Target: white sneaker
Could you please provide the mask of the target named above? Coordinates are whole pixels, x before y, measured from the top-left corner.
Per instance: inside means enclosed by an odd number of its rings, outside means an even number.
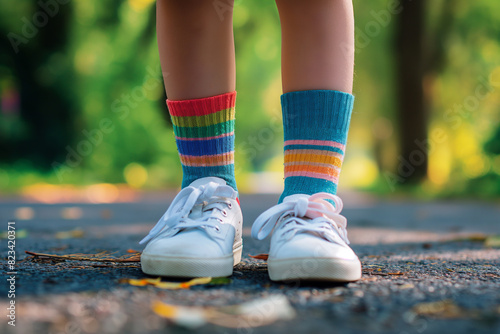
[[[184,277],[222,277],[232,275],[233,266],[241,261],[242,243],[242,214],[237,198],[238,193],[223,180],[215,177],[206,177],[195,181],[189,186],[181,190],[165,213],[156,225],[140,243],[149,242],[143,251],[141,257],[141,266],[144,273],[152,275]]]
[[[361,278],[361,264],[358,258],[348,245],[346,226],[347,222],[345,218],[339,214],[343,205],[341,200],[338,196],[325,193],[318,193],[311,196],[302,194],[287,196],[282,203],[278,204],[261,214],[255,221],[252,227],[252,237],[262,240],[274,230],[271,240],[268,262],[268,270],[270,278],[275,281],[300,279],[305,280],[317,280],[343,282],[355,281]],[[330,199],[335,203],[335,207],[325,200]]]

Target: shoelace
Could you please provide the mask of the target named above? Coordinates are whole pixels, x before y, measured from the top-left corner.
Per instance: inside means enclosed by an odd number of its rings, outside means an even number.
[[[224,203],[230,207],[231,203],[222,199],[225,198],[236,198],[237,194],[231,186],[216,184],[218,183],[210,182],[199,187],[194,187],[190,186],[182,189],[172,202],[170,206],[146,237],[138,243],[142,244],[150,240],[160,233],[165,227],[174,228],[192,228],[209,226],[218,230],[218,227],[209,222],[210,219],[215,219],[220,222],[221,219],[210,214],[195,220],[188,218],[189,214],[195,205],[204,205],[204,212],[212,211],[216,209],[221,212],[225,212],[221,206]],[[207,201],[214,197],[221,197],[221,199],[216,201]]]
[[[343,207],[342,200],[338,196],[327,193],[318,193],[307,197],[298,197],[297,200],[284,202],[272,207],[260,215],[255,221],[252,227],[252,237],[261,240],[270,234],[276,224],[283,219],[281,226],[286,226],[289,230],[286,232],[295,232],[288,237],[290,238],[298,232],[311,232],[321,235],[333,242],[335,238],[330,235],[333,231],[332,228],[337,231],[342,240],[349,244],[346,227],[347,223],[346,219],[340,213]],[[312,218],[309,220],[300,219],[301,217]],[[335,205],[333,205],[326,200],[331,200]]]

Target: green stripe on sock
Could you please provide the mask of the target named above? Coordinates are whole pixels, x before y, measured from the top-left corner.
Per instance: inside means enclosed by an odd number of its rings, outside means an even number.
[[[234,130],[234,120],[230,120],[225,122],[217,124],[207,126],[203,127],[194,127],[196,128],[188,127],[184,127],[174,126],[174,133],[177,137],[186,138],[197,138],[210,137],[217,136],[223,134],[228,133]]]
[[[201,116],[187,116],[183,117],[179,116],[172,116],[172,121],[175,126],[184,127],[196,127],[213,125],[222,123],[229,119],[234,121],[235,115],[235,108],[229,108],[217,112]]]

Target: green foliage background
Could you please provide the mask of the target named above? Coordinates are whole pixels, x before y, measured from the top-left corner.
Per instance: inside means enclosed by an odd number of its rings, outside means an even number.
[[[36,183],[64,184],[125,183],[144,188],[176,187],[180,184],[181,170],[166,108],[156,43],[154,3],[149,0],[107,1],[103,2],[76,0],[60,6],[60,15],[67,17],[66,38],[59,48],[43,54],[35,70],[36,84],[56,93],[67,101],[68,121],[43,133],[47,136],[68,129],[50,161],[36,160],[22,154],[9,158],[5,156],[0,159],[0,190],[15,191]],[[493,0],[456,0],[450,8],[446,0],[428,1],[426,16],[428,43],[443,43],[444,63],[423,82],[430,105],[429,138],[436,129],[446,132],[446,140],[431,150],[428,179],[412,190],[424,194],[477,194],[494,197],[500,194],[499,116],[500,90],[500,2]],[[274,179],[277,186],[281,183],[282,133],[277,125],[281,119],[279,97],[281,93],[280,70],[280,39],[279,18],[274,2],[261,0],[236,0],[234,14],[237,74],[236,166],[238,180],[243,191],[259,190],[256,180]],[[354,1],[356,22],[356,67],[354,92],[356,101],[349,138],[349,146],[341,180],[342,186],[370,189],[380,192],[393,192],[385,174],[397,168],[398,132],[394,125],[396,110],[393,36],[397,14],[383,16],[393,1],[386,0]],[[11,62],[12,57],[45,50],[37,35],[21,45],[19,54],[12,56],[12,50],[4,48],[0,51],[0,96],[4,102],[22,86],[22,80]],[[41,8],[35,1],[0,2],[0,25],[4,39],[10,32],[21,35],[25,17],[29,21]],[[25,123],[26,110],[3,102],[0,114],[0,139],[4,145],[16,145],[16,140],[27,136],[30,130]],[[103,138],[90,146],[90,151],[73,167],[68,164],[68,147],[76,151],[83,141],[91,142],[86,134],[100,132]],[[448,8],[453,23],[445,36],[436,36],[444,7]],[[487,88],[487,95],[471,108],[454,108],[468,102],[481,84]],[[59,117],[48,108],[43,114],[50,120]],[[42,96],[37,99],[42,107],[50,102]],[[40,142],[32,140],[30,148],[36,151]]]

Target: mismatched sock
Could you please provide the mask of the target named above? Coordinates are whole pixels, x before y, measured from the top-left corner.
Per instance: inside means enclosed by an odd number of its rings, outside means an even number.
[[[236,91],[211,97],[197,99],[176,101],[166,100],[174,127],[174,132],[183,171],[182,187],[184,188],[197,179],[205,177],[220,177],[236,190],[236,184],[234,176],[234,128]]]
[[[330,90],[310,90],[286,93],[281,96],[284,128],[284,148],[285,188],[280,198],[279,203],[287,196],[295,194],[312,194],[322,192],[336,194],[339,176],[344,155],[346,142],[354,98],[351,94]]]

